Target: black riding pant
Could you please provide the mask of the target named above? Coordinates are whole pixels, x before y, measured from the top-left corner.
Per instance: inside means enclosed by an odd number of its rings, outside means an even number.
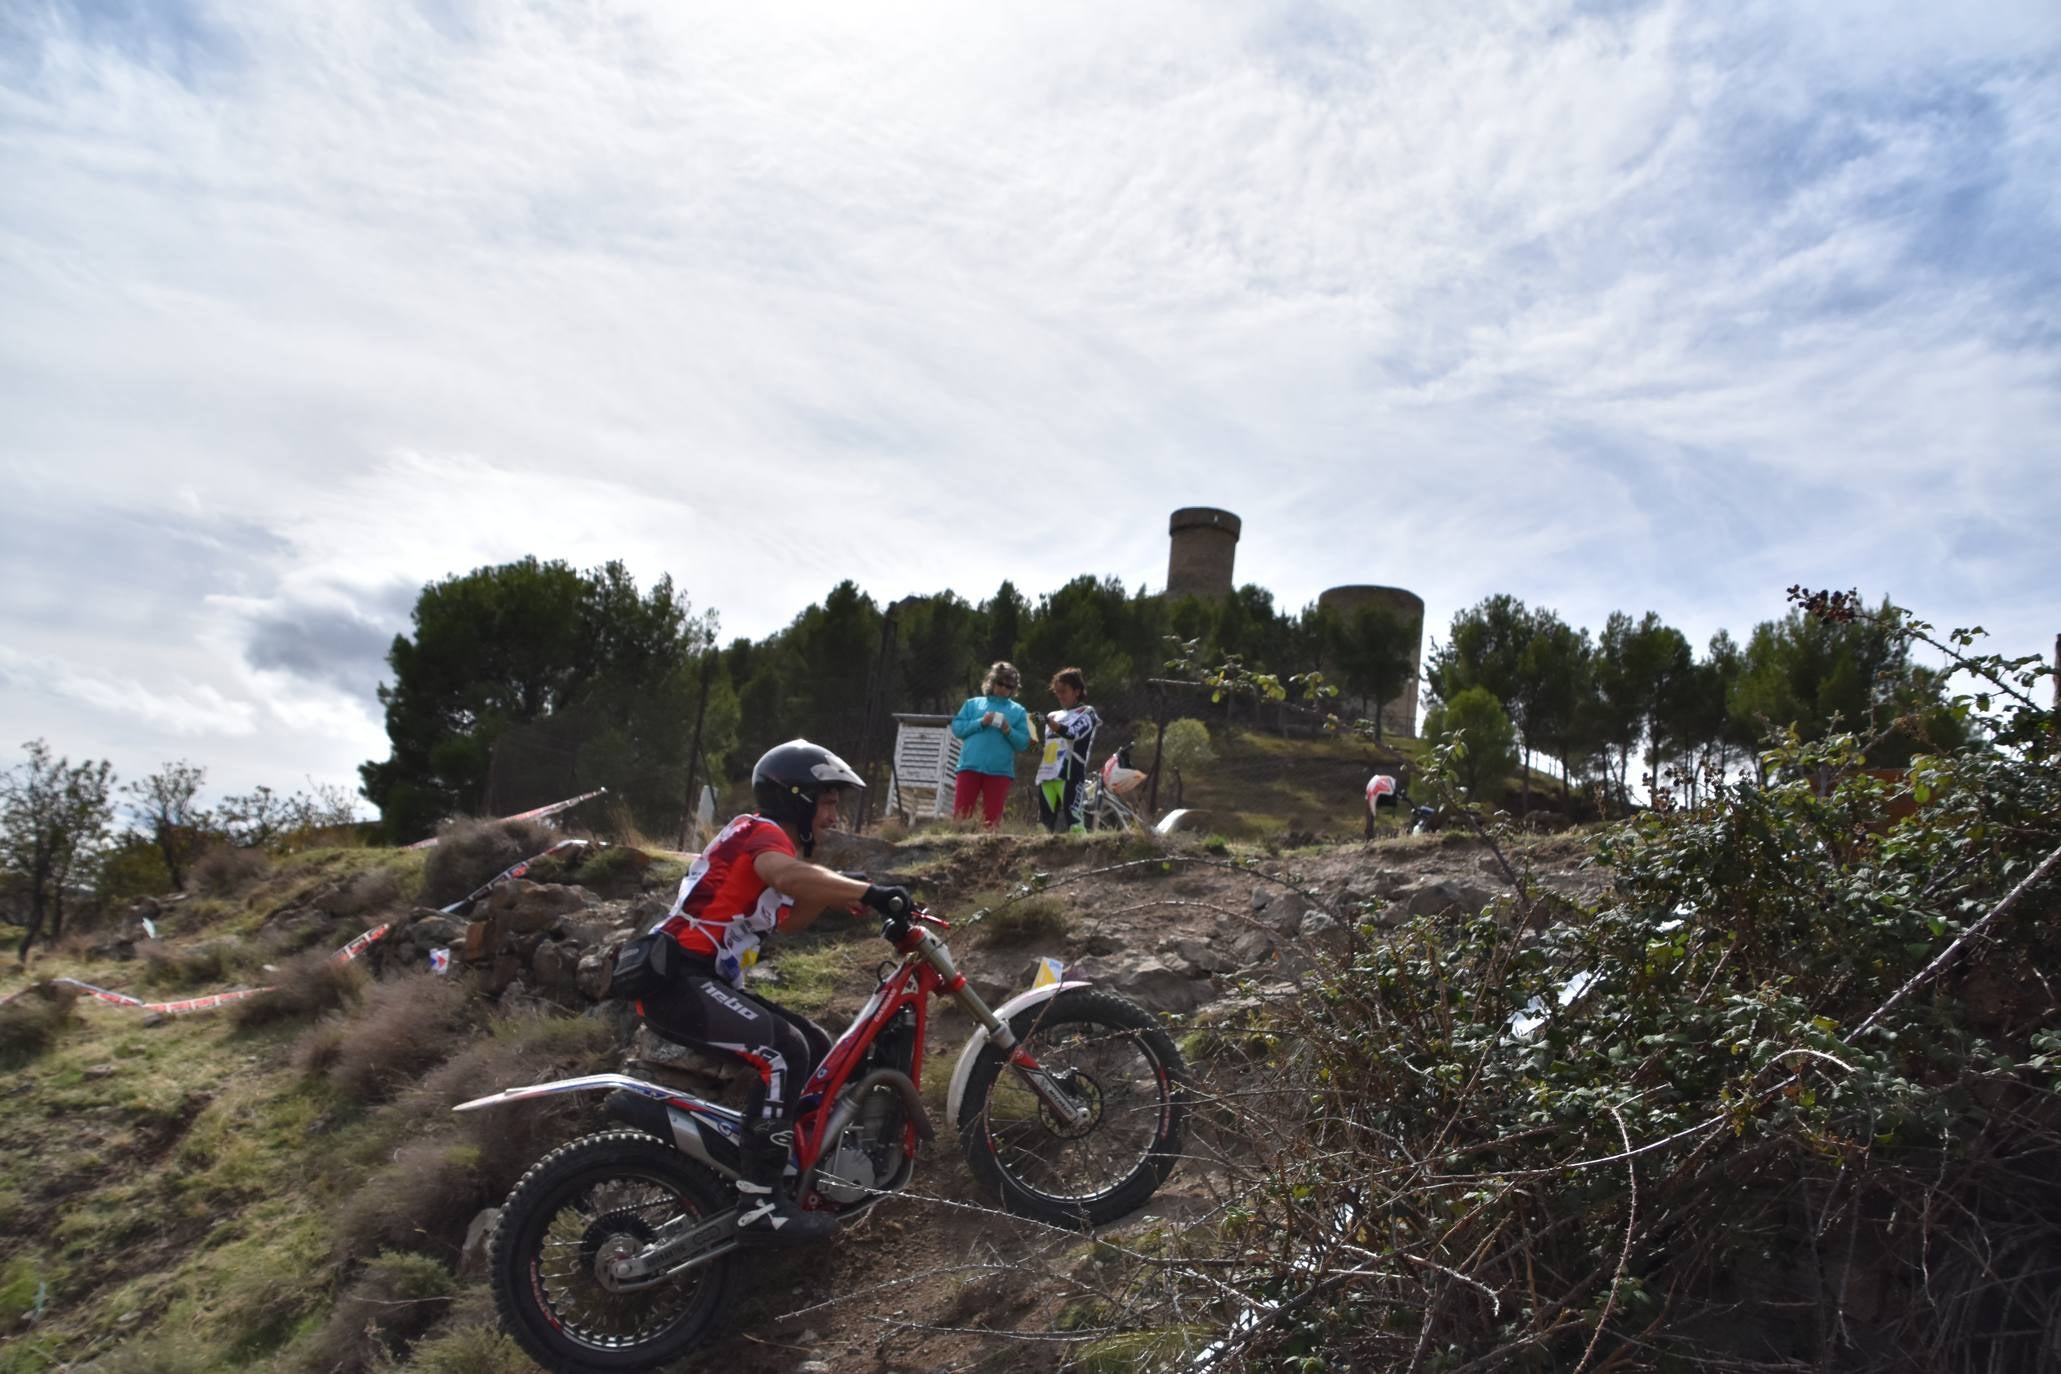
[[[746,1103],[744,1121],[792,1122],[802,1086],[833,1043],[828,1033],[808,1018],[734,987],[711,972],[688,972],[677,978],[665,992],[642,1001],[645,1022],[668,1041],[724,1052],[751,1063],[759,1072]]]

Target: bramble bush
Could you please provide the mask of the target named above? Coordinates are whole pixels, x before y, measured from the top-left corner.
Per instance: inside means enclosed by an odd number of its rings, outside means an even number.
[[[1766,1369],[1962,1371],[2061,1367],[2061,1004],[2047,972],[2061,920],[2061,782],[2043,664],[1975,653],[1976,631],[1942,636],[1898,611],[1884,610],[1886,631],[1947,653],[1972,690],[1954,701],[1955,741],[1890,779],[1861,770],[1867,738],[1779,739],[1763,758],[1768,784],[1708,778],[1696,805],[1657,804],[1600,841],[1597,858],[1614,876],[1606,899],[1569,913],[1506,864],[1516,901],[1463,922],[1428,916],[1384,928],[1364,909],[1344,955],[1324,959],[1301,995],[1267,1000],[1252,1031],[1283,1047],[1259,1079],[1212,1104],[1245,1124],[1220,1162],[1229,1175],[1219,1224],[1186,1232],[1187,1253],[1140,1268],[1168,1323],[1212,1311],[1223,1333],[1207,1364],[1268,1369]],[[1812,615],[1858,615],[1857,598],[1800,593]]]

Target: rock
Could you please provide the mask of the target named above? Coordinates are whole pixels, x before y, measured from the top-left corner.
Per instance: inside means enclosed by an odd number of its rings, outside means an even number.
[[[1248,967],[1270,960],[1275,953],[1275,939],[1267,932],[1260,929],[1246,929],[1232,940],[1229,950],[1230,956],[1238,967]]]
[[[1125,947],[1125,942],[1106,932],[1099,931],[1088,936],[1079,946],[1084,954],[1092,956],[1103,956],[1116,954]]]
[[[497,996],[516,982],[521,972],[521,963],[512,953],[503,953],[495,956],[483,982],[483,991],[488,996]]]
[[[646,929],[664,919],[670,912],[677,893],[667,892],[646,895],[632,904],[629,913],[630,920],[641,930]]]
[[[1170,942],[1161,952],[1170,964],[1194,979],[1217,973],[1228,973],[1237,966],[1233,960],[1202,941],[1194,939],[1181,939]]]
[[[832,1366],[826,1361],[819,1359],[810,1359],[802,1362],[797,1366],[796,1374],[832,1374]]]
[[[604,996],[612,968],[615,948],[612,944],[583,953],[576,966],[574,983],[576,990],[591,1001],[600,1001]]]
[[[1299,938],[1306,944],[1334,958],[1344,957],[1352,945],[1351,930],[1336,918],[1322,911],[1309,911],[1303,918]]]
[[[1209,986],[1169,966],[1157,957],[1145,956],[1122,960],[1091,956],[1069,971],[1069,976],[1084,978],[1113,990],[1149,1008],[1177,1012],[1191,1010],[1210,998]]]
[[[1286,893],[1272,902],[1260,916],[1262,922],[1282,936],[1293,937],[1299,933],[1305,910],[1303,899],[1298,894]]]
[[[1427,879],[1400,890],[1395,898],[1408,915],[1427,915],[1453,912],[1468,916],[1476,914],[1493,899],[1494,893],[1471,883],[1445,879]]]
[[[602,944],[610,934],[611,924],[605,920],[591,919],[567,919],[559,922],[554,932],[559,938],[570,941],[583,948],[590,948]]]
[[[537,984],[548,992],[571,993],[577,991],[577,976],[580,957],[580,945],[570,940],[553,942],[547,940],[538,946],[531,960],[531,970]]]
[[[499,1208],[490,1207],[482,1210],[472,1219],[461,1247],[457,1271],[459,1278],[471,1277],[484,1273],[490,1241],[501,1214]]]
[[[456,946],[467,936],[468,923],[456,917],[429,908],[418,908],[395,933],[408,939],[422,948]]]
[[[1262,883],[1254,886],[1251,893],[1251,908],[1254,913],[1264,912],[1274,899],[1277,890],[1272,884]]]
[[[558,884],[534,884],[518,879],[497,885],[486,899],[486,915],[507,932],[517,934],[539,933],[549,929],[560,917],[587,909],[591,895],[577,887]]]
[[[462,961],[469,964],[482,963],[491,957],[497,944],[496,930],[493,922],[482,920],[468,922],[461,955]]]

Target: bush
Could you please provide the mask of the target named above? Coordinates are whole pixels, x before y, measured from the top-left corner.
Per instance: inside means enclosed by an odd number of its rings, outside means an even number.
[[[295,958],[280,968],[269,991],[235,1004],[230,1011],[234,1024],[241,1030],[285,1022],[306,1021],[356,1002],[363,994],[366,980],[363,970],[355,963],[342,962],[325,953],[308,953]]]
[[[388,1251],[373,1257],[336,1303],[313,1345],[308,1369],[335,1374],[387,1367],[390,1359],[445,1316],[457,1285],[446,1266],[425,1255]]]
[[[455,1261],[469,1223],[481,1208],[500,1200],[483,1182],[479,1169],[479,1150],[447,1130],[403,1144],[386,1165],[371,1174],[344,1205],[335,1225],[339,1257],[346,1261],[384,1249],[437,1255]]]
[[[215,897],[228,897],[236,894],[263,877],[270,869],[270,860],[261,850],[222,845],[211,849],[195,861],[188,875],[189,885],[204,895]]]
[[[1182,1236],[1201,1260],[1181,1297],[1135,1319],[1167,1321],[1219,1296],[1227,1263],[1253,1301],[1229,1315],[1225,1364],[1246,1367],[1400,1368],[1434,1350],[1442,1367],[1747,1368],[1950,1371],[2046,1367],[2061,1323],[2061,1290],[2011,1278],[2061,1270],[2061,1029],[2046,971],[2061,930],[2061,772],[2047,756],[2052,715],[2030,704],[2037,676],[1981,660],[1974,670],[2015,701],[1988,739],[1920,760],[1895,784],[1862,773],[1863,740],[1789,741],[1768,755],[1775,784],[1721,783],[1701,805],[1658,810],[1615,829],[1597,851],[1615,878],[1606,902],[1573,915],[1527,898],[1521,920],[1420,918],[1366,939],[1350,962],[1320,967],[1314,992],[1269,1002],[1258,1026],[1289,1048],[1256,1091],[1218,1099],[1245,1113],[1240,1153],[1227,1159],[1224,1224]],[[1899,792],[1917,803],[1915,815],[1892,819]]]
[[[300,1061],[311,1066],[319,1063],[331,1084],[347,1099],[362,1104],[384,1101],[429,1069],[449,1058],[460,1042],[467,1007],[464,989],[456,982],[424,973],[392,978],[373,984],[356,1014],[343,1024],[339,1036],[327,1025],[317,1028],[301,1048]]]
[[[68,986],[45,983],[34,986],[0,1008],[0,1066],[13,1068],[42,1053],[54,1043],[71,1020],[73,1006],[80,993]]]
[[[605,897],[633,896],[642,890],[644,873],[652,864],[651,858],[640,850],[623,845],[613,845],[602,848],[586,850],[576,869],[576,882]]]
[[[141,980],[147,987],[164,990],[190,991],[204,988],[211,991],[223,990],[235,975],[242,952],[228,941],[215,940],[186,945],[177,945],[162,941],[151,941],[140,945],[144,965]]]
[[[325,905],[331,914],[340,917],[353,917],[396,909],[405,903],[401,882],[392,871],[384,867],[374,867],[359,872],[346,881]]]
[[[530,1374],[536,1367],[513,1340],[488,1321],[453,1326],[450,1330],[437,1333],[415,1347],[405,1368],[408,1374]]]
[[[421,901],[426,905],[440,907],[459,901],[519,861],[539,855],[564,836],[537,822],[459,820],[443,828],[425,863]]]
[[[1017,943],[1043,938],[1057,939],[1066,935],[1070,925],[1066,907],[1060,899],[1050,895],[1026,892],[975,900],[976,909],[984,912],[976,928],[984,944]]]

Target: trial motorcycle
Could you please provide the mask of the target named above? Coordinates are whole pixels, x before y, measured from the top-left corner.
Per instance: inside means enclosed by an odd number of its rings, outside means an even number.
[[[1096,1226],[1135,1211],[1164,1183],[1177,1162],[1187,1102],[1187,1073],[1175,1046],[1154,1015],[1117,994],[1066,980],[1019,994],[991,1011],[972,989],[938,933],[950,924],[918,907],[884,922],[881,933],[901,958],[884,965],[878,986],[803,1087],[788,1170],[800,1206],[849,1221],[911,1183],[919,1143],[935,1137],[919,1093],[932,997],[952,996],[978,1024],[955,1062],[945,1111],[977,1182],[1012,1213],[1066,1226]],[[465,1113],[557,1094],[606,1091],[605,1112],[623,1125],[562,1144],[531,1166],[504,1202],[489,1253],[491,1284],[504,1326],[540,1365],[569,1374],[650,1369],[674,1361],[705,1340],[722,1314],[737,1259],[735,1179],[745,1124],[738,1112],[658,1084],[612,1072],[514,1088],[455,1107]]]

